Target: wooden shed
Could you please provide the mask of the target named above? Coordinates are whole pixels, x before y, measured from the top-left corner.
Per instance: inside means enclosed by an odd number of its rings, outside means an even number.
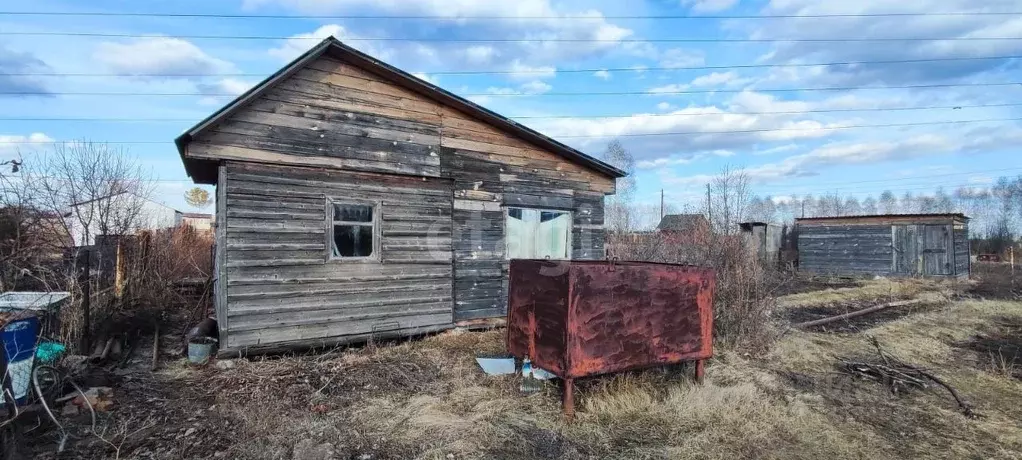
[[[215,297],[222,351],[228,353],[326,346],[378,337],[414,335],[506,315],[508,261],[513,258],[604,259],[603,202],[624,172],[354,49],[331,36],[175,140],[188,174],[198,183],[216,185]]]
[[[818,217],[797,219],[799,269],[806,272],[832,274],[864,274],[894,276],[968,277],[970,272],[970,252],[968,234],[968,218],[961,214],[901,214],[840,217]]]
[[[748,246],[756,255],[760,262],[770,265],[777,265],[780,260],[780,253],[782,249],[785,234],[787,230],[785,226],[777,224],[764,222],[745,222],[739,224],[742,233]]]

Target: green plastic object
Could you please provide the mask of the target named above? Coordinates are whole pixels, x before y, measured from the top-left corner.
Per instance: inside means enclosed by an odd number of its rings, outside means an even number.
[[[67,350],[66,346],[57,342],[42,342],[37,346],[36,353],[36,358],[45,363],[52,363],[59,359]]]

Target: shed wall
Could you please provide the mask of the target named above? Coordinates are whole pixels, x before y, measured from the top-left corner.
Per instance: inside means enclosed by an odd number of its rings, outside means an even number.
[[[285,342],[336,343],[350,336],[397,331],[415,332],[449,327],[452,321],[451,215],[452,203],[450,181],[330,170],[229,162],[226,167],[226,211],[225,248],[227,316],[226,347],[231,349]],[[380,202],[381,261],[369,262],[331,261],[327,259],[326,200],[330,197]]]
[[[958,276],[968,276],[971,272],[971,257],[970,243],[968,235],[968,223],[955,223],[953,231],[954,260],[955,274]]]
[[[893,255],[891,225],[812,225],[800,224],[798,238],[799,266],[801,270],[813,273],[875,274],[883,275],[892,273],[892,261]]]

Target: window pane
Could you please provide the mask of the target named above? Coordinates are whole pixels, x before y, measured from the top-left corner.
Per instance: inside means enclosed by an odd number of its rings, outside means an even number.
[[[509,208],[505,227],[506,231],[506,255],[508,259],[521,258],[538,258],[567,259],[569,254],[568,241],[568,235],[571,230],[571,221],[569,212],[551,211],[542,211],[533,209],[515,208]]]
[[[366,205],[334,204],[334,221],[357,222],[373,222],[373,206]]]
[[[568,236],[570,229],[570,219],[568,213],[560,212],[542,212],[536,236],[536,257],[540,258],[563,259],[567,258],[568,252],[567,248]]]
[[[369,225],[335,225],[333,229],[333,238],[332,251],[334,257],[368,257],[372,255],[373,249],[373,226]]]

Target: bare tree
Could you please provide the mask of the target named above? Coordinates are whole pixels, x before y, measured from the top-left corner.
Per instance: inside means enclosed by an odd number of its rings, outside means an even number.
[[[873,215],[878,214],[878,203],[876,199],[870,196],[863,200],[862,205],[862,210],[864,214],[869,215]]]
[[[879,209],[882,214],[893,214],[898,212],[898,201],[894,194],[890,190],[886,190],[881,193],[879,200]]]
[[[184,200],[191,206],[198,208],[205,208],[209,206],[213,203],[213,199],[208,191],[199,187],[195,187],[184,192]]]
[[[86,142],[56,143],[50,152],[36,156],[32,162],[36,167],[26,169],[25,179],[34,185],[36,193],[34,199],[37,208],[65,216],[54,223],[63,226],[64,233],[72,236],[75,245],[90,245],[97,235],[129,233],[146,226],[145,203],[152,192],[154,184],[148,174],[137,160],[129,156],[125,150],[104,144]]]
[[[709,183],[710,197],[708,201],[706,213],[713,229],[716,233],[725,235],[734,234],[739,231],[738,224],[744,220],[747,209],[752,197],[750,189],[750,179],[745,171],[726,165]]]
[[[632,229],[635,224],[635,216],[631,216],[632,209],[630,205],[632,201],[636,187],[634,176],[634,158],[619,141],[615,140],[608,144],[607,148],[602,157],[603,161],[626,172],[628,176],[616,179],[616,190],[615,195],[608,197],[605,204],[605,219],[609,229],[620,232]]]

